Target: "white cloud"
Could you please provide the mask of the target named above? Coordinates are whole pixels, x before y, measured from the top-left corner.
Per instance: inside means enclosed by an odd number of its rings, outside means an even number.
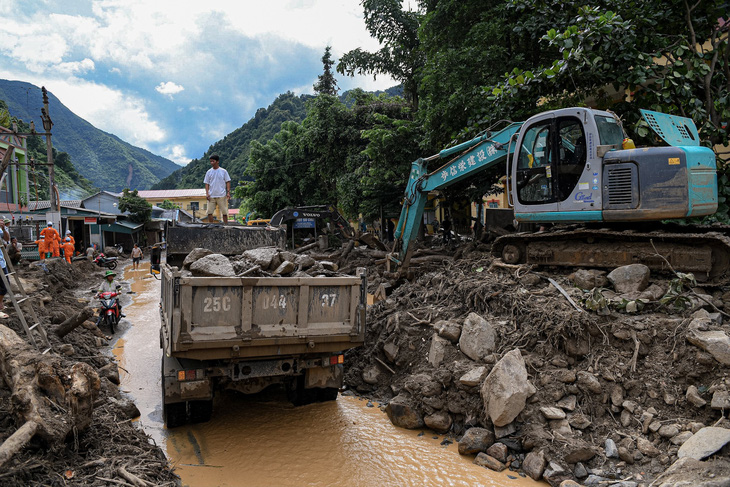
[[[169,81],[167,82],[162,82],[154,89],[158,92],[169,97],[171,100],[174,95],[183,91],[184,91],[184,87],[176,84],[173,82]]]
[[[61,63],[55,66],[53,70],[60,74],[69,75],[77,75],[86,73],[95,69],[95,63],[90,59],[86,58],[79,62],[71,62]]]
[[[96,127],[116,135],[131,144],[145,148],[149,148],[149,144],[163,141],[167,137],[165,132],[148,114],[143,100],[124,92],[91,82],[72,78],[64,81],[51,81],[45,83],[46,87],[78,115],[91,123]]]
[[[170,145],[162,148],[160,155],[182,166],[186,165],[193,159],[187,155],[184,146],[180,145]]]

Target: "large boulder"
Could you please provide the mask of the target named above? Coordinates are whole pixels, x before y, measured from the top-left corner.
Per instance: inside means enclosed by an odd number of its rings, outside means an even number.
[[[649,284],[650,270],[646,265],[640,264],[630,264],[613,270],[607,277],[619,294],[640,292],[647,288]]]
[[[466,318],[463,324],[459,341],[459,346],[461,350],[466,356],[475,361],[481,361],[494,352],[496,348],[496,342],[497,334],[493,325],[482,317],[475,313],[470,313]]]
[[[190,270],[195,276],[235,277],[236,275],[232,264],[228,258],[221,254],[210,254],[194,262],[190,266]]]
[[[385,411],[393,425],[408,429],[417,429],[424,426],[424,420],[418,411],[411,403],[408,396],[400,394],[388,403]]]
[[[525,406],[527,398],[534,394],[535,388],[528,380],[527,372],[524,360],[518,348],[506,354],[493,368],[482,385],[481,394],[486,412],[494,425],[500,427],[504,426],[510,423],[521,413]]]
[[[437,333],[432,336],[431,346],[429,352],[428,358],[428,362],[434,367],[438,367],[443,361],[446,355],[447,350],[451,345],[450,341],[440,337]]]
[[[707,331],[703,331],[700,329],[709,324],[707,319],[700,318],[696,318],[691,321],[686,338],[689,342],[712,355],[717,361],[723,365],[730,365],[730,338],[723,330]]]
[[[704,427],[682,444],[677,453],[678,458],[690,457],[697,460],[701,460],[713,454],[719,450],[725,445],[730,442],[730,429],[715,427]]]
[[[487,449],[495,443],[496,439],[494,433],[487,429],[479,427],[472,427],[467,430],[458,442],[458,452],[463,455],[476,454],[480,452],[486,452]]]
[[[257,265],[263,270],[265,270],[278,267],[281,261],[279,255],[280,250],[275,247],[262,247],[244,251],[243,255]]]
[[[187,255],[183,262],[183,268],[189,269],[191,264],[206,256],[213,254],[212,250],[201,248],[195,248]]]
[[[591,270],[579,269],[573,275],[573,280],[576,287],[586,290],[590,290],[594,288],[599,288],[606,287],[608,283],[606,276],[606,272],[602,270],[590,269]]]

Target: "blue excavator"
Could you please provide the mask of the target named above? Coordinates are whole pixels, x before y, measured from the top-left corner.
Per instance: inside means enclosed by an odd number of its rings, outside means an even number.
[[[710,215],[717,211],[718,196],[715,154],[710,148],[701,146],[697,128],[691,119],[642,109],[643,119],[667,145],[635,149],[623,129],[620,119],[612,112],[576,107],[540,113],[523,122],[510,122],[498,131],[489,131],[474,139],[413,162],[392,251],[387,257],[390,270],[407,268],[413,251],[413,243],[418,235],[429,192],[445,189],[502,163],[508,176],[506,190],[516,223],[557,224],[551,231],[515,233],[501,236],[494,241],[491,251],[508,264],[532,264],[550,266],[579,266],[609,268],[641,262],[653,269],[692,272],[699,281],[725,282],[730,255],[730,239],[719,232],[654,229],[652,222]],[[427,165],[435,160],[446,160],[437,169],[429,171]]]

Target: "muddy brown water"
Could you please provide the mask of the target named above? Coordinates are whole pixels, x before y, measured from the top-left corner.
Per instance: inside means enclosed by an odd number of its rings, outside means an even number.
[[[472,458],[459,455],[455,444],[442,444],[444,437],[427,430],[413,431],[396,428],[379,408],[360,398],[340,395],[337,401],[294,408],[275,390],[252,396],[219,394],[216,398],[211,422],[168,430],[162,425],[159,330],[159,282],[150,276],[147,265],[134,272],[130,266],[124,270],[124,279],[131,284],[132,302],[125,305],[124,310],[130,326],[112,347],[120,367],[122,390],[131,395],[141,412],[139,423],[158,445],[162,447],[186,486],[254,486],[258,487],[343,486],[461,486],[510,487],[546,485],[523,478],[514,472],[497,473],[472,464]]]

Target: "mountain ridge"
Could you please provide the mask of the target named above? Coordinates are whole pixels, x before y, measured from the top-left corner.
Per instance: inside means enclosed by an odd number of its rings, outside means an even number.
[[[74,165],[80,174],[88,179],[97,187],[112,191],[119,192],[126,188],[135,189],[147,189],[179,168],[180,166],[161,156],[156,155],[145,149],[131,145],[117,136],[97,128],[71,111],[49,90],[49,111],[54,124],[52,131],[52,140],[55,150],[68,153]],[[38,130],[43,130],[40,118],[41,96],[39,87],[23,81],[0,80],[0,98],[6,102],[11,115],[28,123],[33,120]]]

